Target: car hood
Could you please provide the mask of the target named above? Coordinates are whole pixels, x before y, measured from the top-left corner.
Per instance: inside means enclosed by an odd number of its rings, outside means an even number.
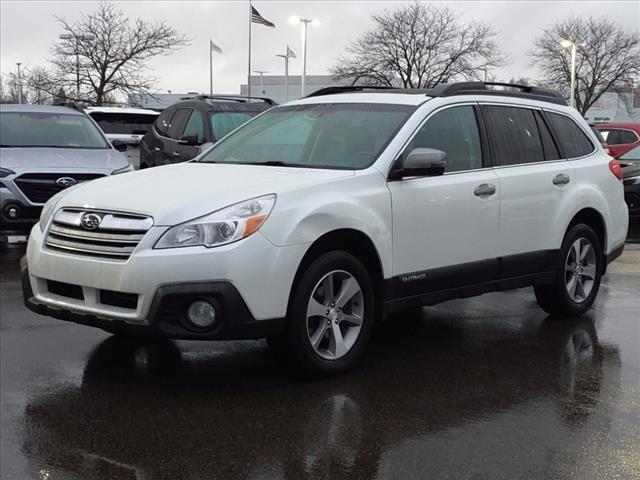
[[[78,186],[62,197],[58,207],[76,207],[101,209],[144,214],[153,217],[155,226],[172,225],[196,218],[241,201],[272,193],[276,194],[314,184],[354,175],[354,171],[293,168],[267,166],[190,163],[185,163],[159,167],[103,178]]]
[[[65,148],[42,148],[17,147],[13,148],[0,148],[0,154],[3,168],[25,170],[58,169],[97,170],[106,170],[111,171],[125,167],[129,162],[123,154],[113,149],[87,149]]]

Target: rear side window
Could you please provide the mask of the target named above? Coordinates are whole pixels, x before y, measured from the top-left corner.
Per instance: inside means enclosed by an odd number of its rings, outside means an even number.
[[[524,108],[497,106],[483,106],[482,110],[494,159],[498,166],[505,166],[545,161],[544,150],[536,119],[532,110]]]
[[[599,130],[600,132],[605,139],[606,143],[613,146],[617,145],[632,144],[636,142],[640,139],[636,133],[632,130],[612,128],[608,129],[604,128]]]
[[[186,123],[192,111],[191,109],[185,108],[181,108],[176,110],[176,112],[172,118],[171,123],[168,128],[167,132],[167,136],[173,139],[177,140],[181,138]]]
[[[552,127],[556,135],[560,142],[563,151],[567,158],[578,158],[589,154],[594,151],[594,146],[582,130],[578,126],[573,119],[565,115],[547,112]]]
[[[416,148],[431,148],[443,151],[447,154],[445,172],[453,172],[477,169],[482,168],[482,155],[480,139],[474,110],[472,106],[460,106],[446,109],[437,113],[426,122],[413,139],[406,151],[407,153]]]
[[[159,116],[154,124],[156,131],[162,135],[166,135],[168,129],[171,123],[171,120],[176,110],[164,110]]]

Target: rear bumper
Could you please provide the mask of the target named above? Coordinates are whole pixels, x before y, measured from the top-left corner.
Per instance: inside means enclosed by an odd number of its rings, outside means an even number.
[[[190,340],[229,340],[263,338],[280,335],[283,330],[284,318],[257,320],[253,317],[242,297],[231,283],[222,281],[216,282],[186,283],[167,285],[158,288],[153,298],[146,325],[135,325],[118,318],[111,318],[62,307],[58,308],[39,301],[35,298],[31,286],[27,263],[24,258],[21,264],[21,280],[25,306],[36,313],[62,320],[103,329],[109,332]],[[185,312],[191,302],[198,299],[208,299],[218,306],[217,320],[211,329],[204,330],[191,327],[186,319]]]

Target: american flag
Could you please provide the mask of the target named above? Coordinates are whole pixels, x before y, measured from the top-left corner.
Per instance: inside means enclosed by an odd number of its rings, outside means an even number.
[[[251,20],[253,23],[257,23],[270,27],[274,28],[275,24],[269,21],[262,17],[258,11],[252,6],[251,9]]]

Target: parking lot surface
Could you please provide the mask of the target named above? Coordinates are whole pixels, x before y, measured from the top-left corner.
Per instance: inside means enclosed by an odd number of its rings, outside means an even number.
[[[393,317],[379,327],[362,366],[344,376],[321,380],[301,380],[273,359],[264,341],[149,343],[119,339],[101,331],[35,315],[23,307],[17,268],[22,249],[13,249],[1,256],[1,478],[6,479],[301,479],[305,478],[358,479],[640,479],[640,249],[631,245],[610,268],[592,311],[574,320],[549,318],[538,308],[531,289],[485,295],[478,298],[454,301]]]

